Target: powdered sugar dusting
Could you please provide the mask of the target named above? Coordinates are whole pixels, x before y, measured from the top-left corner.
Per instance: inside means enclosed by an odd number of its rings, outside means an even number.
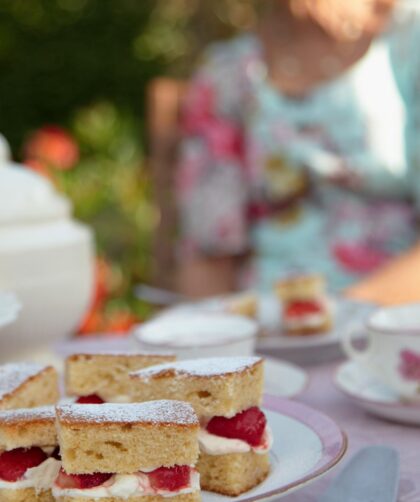
[[[68,357],[69,360],[86,357],[99,357],[103,356],[118,357],[125,357],[130,358],[141,357],[146,359],[149,358],[164,358],[175,357],[174,353],[166,352],[135,352],[116,350],[102,350],[100,351],[93,351],[91,352],[87,351],[80,353],[74,354]]]
[[[259,357],[216,357],[218,358],[195,359],[162,364],[153,366],[131,373],[132,376],[144,380],[158,376],[168,371],[173,371],[177,375],[182,375],[200,377],[207,377],[222,376],[243,371],[252,367],[263,360]]]
[[[18,423],[36,421],[40,420],[45,421],[55,420],[55,410],[54,406],[44,406],[35,408],[10,410],[0,411],[0,425],[3,424]]]
[[[24,362],[20,363],[11,363],[0,366],[0,399],[2,399],[6,396],[14,391],[27,380],[44,370],[46,366],[40,364],[28,362]]]
[[[70,404],[57,406],[57,417],[60,422],[67,423],[134,423],[169,424],[192,425],[198,425],[198,419],[191,405],[184,402],[172,400],[161,400],[142,403],[126,404],[117,404],[113,403],[99,404]]]

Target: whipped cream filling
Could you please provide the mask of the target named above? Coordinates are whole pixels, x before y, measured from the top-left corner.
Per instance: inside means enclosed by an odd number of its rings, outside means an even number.
[[[273,436],[270,428],[267,424],[262,439],[261,445],[254,447],[245,441],[238,439],[226,438],[209,433],[206,429],[200,428],[198,436],[200,451],[201,451],[209,455],[221,455],[235,453],[246,453],[252,451],[258,454],[265,454],[271,449],[273,442]]]
[[[38,492],[50,489],[58,475],[61,467],[61,462],[51,457],[35,467],[27,469],[22,479],[14,482],[11,482],[0,479],[0,489],[7,489],[11,490],[29,488],[34,488]]]
[[[307,314],[299,316],[285,317],[284,321],[284,325],[288,328],[298,328],[313,327],[317,327],[324,324],[326,317],[326,313],[310,313],[312,314]]]
[[[151,487],[149,476],[145,472],[140,472],[133,474],[116,474],[102,485],[92,488],[87,489],[61,488],[56,485],[53,486],[53,496],[60,497],[66,496],[70,497],[91,498],[103,498],[110,497],[123,498],[137,497],[149,495],[159,495],[163,497],[171,497],[182,494],[192,493],[200,490],[200,477],[198,471],[192,470],[190,476],[190,481],[188,486],[177,491],[173,491],[157,490]]]

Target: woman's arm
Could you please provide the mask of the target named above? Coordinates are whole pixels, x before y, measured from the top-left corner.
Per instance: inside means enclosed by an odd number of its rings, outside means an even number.
[[[201,296],[222,293],[235,290],[239,258],[248,250],[247,224],[245,214],[247,195],[246,177],[242,155],[243,136],[237,104],[238,95],[234,78],[235,72],[226,55],[231,48],[227,47],[227,51],[212,53],[193,79],[189,87],[182,116],[182,127],[183,137],[177,174],[177,195],[179,211],[180,233],[178,284],[179,290],[191,296]]]
[[[233,291],[236,285],[237,268],[238,262],[232,257],[211,258],[202,256],[198,256],[190,260],[185,260],[180,263],[178,267],[177,280],[177,287],[178,291],[190,297],[196,298],[220,294]]]

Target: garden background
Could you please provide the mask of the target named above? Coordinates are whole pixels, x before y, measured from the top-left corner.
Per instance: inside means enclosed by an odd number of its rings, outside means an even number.
[[[253,21],[252,0],[90,0],[2,0],[0,5],[0,131],[11,144],[14,159],[47,176],[73,200],[75,216],[90,224],[96,232],[98,254],[96,295],[91,310],[80,328],[82,333],[103,331],[124,332],[137,320],[148,314],[148,307],[133,298],[133,285],[150,280],[152,235],[159,218],[159,212],[154,202],[147,157],[146,90],[151,79],[162,75],[185,79],[191,73],[202,49],[210,41],[227,37],[239,29],[247,28]]]

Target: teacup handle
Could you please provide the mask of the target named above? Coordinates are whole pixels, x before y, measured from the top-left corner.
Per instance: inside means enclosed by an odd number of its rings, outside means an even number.
[[[366,350],[359,350],[354,347],[353,342],[353,336],[357,329],[361,329],[359,325],[356,329],[356,326],[350,326],[345,332],[342,341],[342,346],[344,351],[349,358],[365,366],[367,365],[367,356],[369,351],[365,349]]]

